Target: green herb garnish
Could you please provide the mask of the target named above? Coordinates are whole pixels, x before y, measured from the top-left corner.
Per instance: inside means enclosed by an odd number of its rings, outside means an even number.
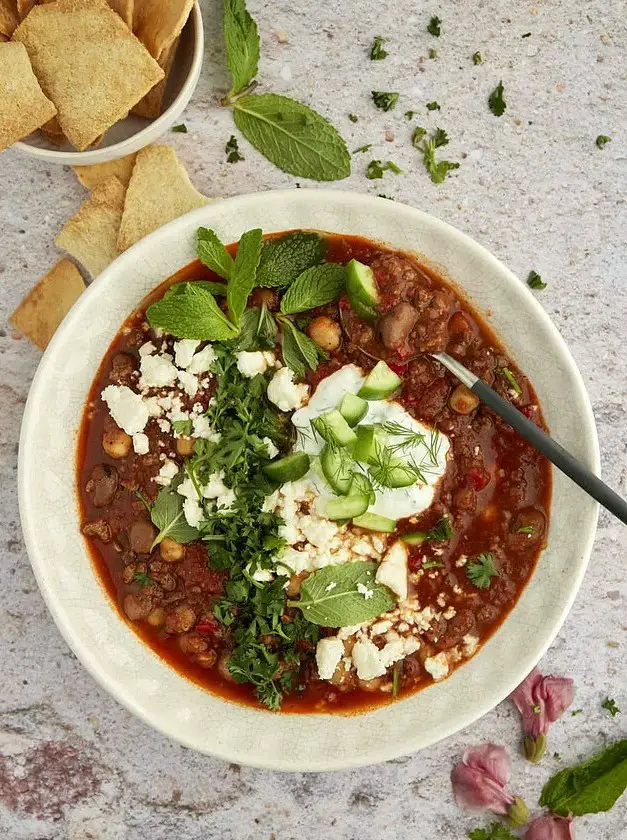
[[[306,311],[333,302],[339,298],[344,287],[345,267],[337,263],[327,263],[307,269],[301,273],[288,289],[281,302],[281,313],[288,315]]]
[[[267,287],[284,288],[290,285],[304,271],[322,262],[326,252],[326,243],[319,234],[305,231],[297,231],[265,240],[257,272],[256,281],[257,285]]]
[[[534,532],[534,527],[530,525],[528,526],[523,526],[517,529],[517,533],[525,534],[528,535],[532,535]]]
[[[407,110],[404,115],[405,119],[409,120],[413,119],[416,113],[414,110]]]
[[[369,151],[372,147],[372,144],[367,144],[356,148],[353,152],[353,154],[362,153]]]
[[[184,420],[176,420],[172,421],[172,427],[174,432],[179,435],[185,437],[190,437],[192,434],[193,425],[191,419],[186,419]]]
[[[149,306],[147,310],[147,318],[153,328],[160,328],[169,333],[178,337],[212,341],[224,341],[234,338],[238,331],[219,308],[212,294],[195,283],[183,283],[171,288],[161,300]]]
[[[571,712],[571,716],[576,716],[582,713],[583,713],[583,709],[579,708],[572,711]]]
[[[423,153],[423,162],[430,176],[433,183],[442,183],[445,179],[449,171],[459,168],[459,163],[448,161],[447,160],[437,161],[435,155],[436,149],[449,143],[449,137],[443,129],[437,128],[430,140],[426,136],[426,131],[419,127],[414,132],[412,139],[413,145]]]
[[[614,718],[621,711],[614,700],[606,697],[606,698],[602,704],[602,708],[606,709]]]
[[[468,580],[475,586],[480,589],[488,589],[491,585],[491,579],[500,575],[495,565],[492,553],[482,553],[475,558],[475,560],[467,565],[466,570]]]
[[[401,663],[402,662],[398,661],[394,664],[393,671],[392,694],[393,698],[397,697],[399,692],[400,678]]]
[[[516,395],[519,396],[522,394],[522,389],[511,370],[506,367],[501,369],[502,376],[503,375]]]
[[[187,126],[183,123],[180,124],[172,126],[171,131],[174,133],[188,133],[188,131]]]
[[[484,828],[478,828],[471,831],[467,835],[470,840],[517,840],[516,837],[504,823],[495,822]]]
[[[227,250],[213,230],[202,227],[197,230],[197,255],[201,262],[220,276],[228,280],[232,272],[234,263],[233,259]]]
[[[358,117],[358,116],[352,113],[349,113],[348,115],[348,119],[353,123],[357,123],[359,118]]]
[[[432,35],[436,37],[439,37],[441,33],[441,19],[437,16],[432,16],[427,27],[427,31]]]
[[[159,530],[152,545],[151,550],[158,545],[167,537],[177,542],[184,544],[194,541],[199,537],[199,531],[188,524],[183,512],[183,505],[184,499],[173,486],[167,486],[160,491],[150,511],[152,522]]]
[[[423,127],[417,126],[414,130],[412,134],[412,145],[416,148],[420,148],[419,144],[426,135],[428,130]]]
[[[503,95],[504,91],[502,81],[500,81],[497,86],[488,98],[488,102],[490,110],[495,116],[501,116],[505,111],[507,106]]]
[[[367,171],[367,179],[376,179],[383,178],[384,172],[389,171],[393,172],[395,174],[399,174],[402,172],[401,168],[392,161],[388,161],[384,164],[379,160],[373,160],[368,164]]]
[[[437,101],[433,101],[426,104],[426,106],[427,110],[432,111],[437,110],[441,110],[441,108],[438,102]]]
[[[396,92],[372,91],[371,93],[374,104],[379,109],[387,112],[394,108],[398,101],[400,94]]]
[[[525,39],[526,38],[531,37],[532,33],[530,32],[528,32],[521,35],[521,38]]]
[[[453,537],[453,531],[449,517],[445,515],[426,533],[425,539],[432,541],[447,541]]]
[[[296,326],[289,318],[280,319],[283,330],[283,341],[282,350],[284,363],[294,372],[297,379],[304,379],[308,368],[315,372],[321,359],[327,358],[323,352],[316,343],[300,330]]]
[[[148,572],[143,572],[135,571],[133,578],[133,581],[143,588],[145,587],[152,586],[153,582]]]
[[[247,10],[245,0],[224,0],[224,33],[226,52],[226,63],[231,74],[233,83],[228,98],[235,96],[249,86],[257,74],[260,55],[260,41],[256,23]]]
[[[472,58],[473,63],[474,65],[478,65],[482,63],[483,61],[481,53],[477,51],[477,52],[473,53]]]
[[[434,568],[442,568],[446,565],[443,562],[435,560],[430,560],[423,563],[421,568],[426,570]]]
[[[597,147],[601,150],[607,143],[611,142],[612,138],[606,135],[598,135],[595,142]]]
[[[383,46],[387,39],[380,36],[376,36],[372,44],[370,52],[370,60],[382,60],[386,58],[389,53],[385,50]]]
[[[527,279],[527,283],[531,289],[541,290],[547,287],[547,283],[542,281],[541,275],[540,275],[534,270],[530,271]]]
[[[429,59],[433,59],[434,60],[438,58],[438,54],[436,50],[432,48],[431,47],[428,51],[428,55]]]
[[[244,160],[244,157],[240,154],[239,149],[238,142],[235,136],[231,135],[225,146],[225,152],[227,156],[227,163],[234,163]]]

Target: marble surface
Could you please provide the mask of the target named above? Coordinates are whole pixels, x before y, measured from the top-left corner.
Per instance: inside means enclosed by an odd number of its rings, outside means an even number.
[[[251,1],[263,40],[261,88],[299,97],[327,114],[346,136],[351,149],[372,142],[372,154],[355,155],[352,177],[332,187],[389,195],[443,218],[480,241],[523,278],[535,268],[550,285],[537,295],[562,333],[582,371],[598,423],[604,477],[627,495],[627,283],[625,237],[627,27],[624,3],[617,0],[559,0],[513,4],[504,0],[462,0],[426,5],[411,0],[308,3],[301,0]],[[380,837],[456,840],[485,819],[463,813],[452,800],[448,775],[465,745],[491,740],[507,745],[514,756],[512,789],[534,806],[543,782],[562,765],[580,760],[625,733],[627,722],[625,572],[627,530],[602,511],[591,565],[572,612],[541,664],[543,671],[570,675],[576,681],[578,717],[568,715],[551,729],[548,756],[536,767],[517,757],[518,718],[510,703],[502,704],[469,729],[420,754],[378,766],[333,774],[280,774],[220,763],[172,744],[124,711],[88,677],[58,634],[39,595],[21,540],[16,493],[16,467],[20,418],[40,352],[16,336],[5,320],[34,281],[58,258],[52,238],[86,196],[69,169],[46,166],[9,150],[0,156],[0,780],[0,832],[10,840],[249,840],[291,840],[298,837],[373,840]],[[226,86],[217,0],[203,0],[208,48],[201,83],[184,117],[190,133],[170,135],[196,186],[207,195],[223,196],[294,185],[295,179],[280,172],[241,141],[245,162],[227,165],[223,146],[233,130],[231,115],[216,103]],[[417,110],[421,124],[444,127],[452,137],[446,155],[462,167],[441,186],[431,184],[409,139],[408,108]],[[578,840],[615,840],[627,837],[624,799],[609,813],[578,820]],[[370,156],[397,162],[405,172],[369,182],[364,171]],[[394,113],[374,112],[370,89],[400,90],[402,98]],[[509,108],[500,120],[489,114],[485,99],[502,78]],[[374,34],[388,36],[389,59],[371,64],[366,52]],[[425,32],[430,14],[442,17],[442,36],[436,40]],[[625,710],[614,719],[600,706],[607,693]],[[435,98],[442,104],[436,120],[423,106]],[[598,133],[614,138],[601,152],[594,144]],[[479,49],[485,62],[476,68],[469,57]],[[425,59],[430,46],[438,49],[438,60]],[[357,124],[347,121],[349,111],[361,116]]]

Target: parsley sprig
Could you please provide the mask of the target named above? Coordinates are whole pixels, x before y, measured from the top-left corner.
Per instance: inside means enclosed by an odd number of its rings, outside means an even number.
[[[467,569],[467,576],[470,582],[479,589],[486,589],[491,586],[492,578],[499,576],[499,572],[496,567],[492,553],[482,553],[476,557],[474,561],[468,564]]]

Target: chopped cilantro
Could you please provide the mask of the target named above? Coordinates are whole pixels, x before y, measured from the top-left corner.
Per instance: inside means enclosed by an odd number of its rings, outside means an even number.
[[[353,154],[366,152],[370,150],[372,148],[372,144],[367,144],[356,148],[353,152]]]
[[[148,572],[142,572],[136,571],[134,574],[134,582],[138,583],[142,587],[152,586],[152,580]]]
[[[382,60],[386,58],[389,53],[385,50],[383,46],[387,39],[380,36],[376,36],[372,44],[370,52],[370,60]]]
[[[367,179],[378,179],[383,177],[385,171],[390,171],[395,174],[399,174],[402,172],[401,168],[392,161],[388,161],[384,164],[379,160],[373,160],[368,164],[367,171]]]
[[[441,33],[441,19],[437,16],[432,16],[427,27],[428,32],[435,37],[439,37]]]
[[[607,697],[602,704],[602,708],[606,709],[613,717],[614,717],[622,711],[618,708],[614,700]]]
[[[230,138],[227,142],[225,148],[225,152],[227,155],[227,163],[234,163],[245,159],[243,157],[239,151],[238,142],[235,136],[232,134]]]
[[[472,59],[474,65],[478,65],[482,63],[483,61],[481,53],[477,51],[477,52],[473,53]]]
[[[517,533],[519,533],[527,535],[532,535],[534,532],[534,527],[530,525],[528,526],[523,526],[517,529]]]
[[[419,148],[419,143],[424,137],[427,133],[427,129],[423,128],[424,127],[417,126],[414,130],[412,134],[412,144],[414,147]]]
[[[488,99],[488,102],[490,110],[495,116],[502,116],[506,109],[506,102],[503,95],[504,91],[502,81],[498,81],[500,82],[490,95]]]
[[[534,270],[530,271],[527,279],[527,283],[531,289],[541,290],[547,287],[547,283],[542,281],[541,275],[540,275]]]
[[[478,828],[473,830],[468,833],[469,840],[518,840],[515,836],[505,824],[499,822],[495,822],[484,828]]]
[[[372,98],[375,106],[379,109],[387,112],[395,107],[398,101],[400,94],[397,92],[371,91]]]
[[[611,142],[611,137],[604,135],[599,135],[596,139],[596,146],[600,149],[604,148],[605,145],[609,142]]]
[[[437,110],[441,110],[439,103],[437,101],[433,101],[426,104],[427,110],[432,111]]]
[[[183,124],[177,124],[179,125],[174,125],[171,129],[172,132],[177,133],[188,133],[187,125]]]
[[[416,112],[412,110],[407,110],[404,115],[405,119],[410,120],[412,120],[415,115]]]
[[[358,116],[352,113],[349,113],[348,115],[348,119],[352,122],[354,123],[358,122]]]
[[[433,138],[434,143],[436,148],[447,145],[449,142],[449,138],[445,130],[438,127],[435,131]]]
[[[437,127],[431,139],[426,138],[426,130],[418,126],[414,131],[412,138],[412,144],[423,153],[423,161],[433,183],[442,183],[445,179],[449,171],[459,168],[459,163],[447,161],[448,160],[436,161],[435,154],[436,149],[447,144],[449,140],[448,136],[443,129]]]
[[[584,710],[580,708],[572,711],[571,712],[571,716],[576,716],[582,713],[583,711]]]
[[[484,553],[477,556],[473,562],[469,563],[466,570],[469,581],[478,588],[482,589],[486,589],[490,587],[492,577],[498,577],[499,573],[495,565],[492,553]]]
[[[428,52],[428,55],[429,59],[436,59],[438,58],[438,54],[436,50],[432,48],[430,48]]]

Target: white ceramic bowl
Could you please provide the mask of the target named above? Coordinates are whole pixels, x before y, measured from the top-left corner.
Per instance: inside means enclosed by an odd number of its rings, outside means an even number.
[[[200,76],[204,51],[204,35],[202,17],[198,2],[196,2],[181,35],[181,40],[169,78],[164,100],[164,111],[160,116],[152,120],[130,114],[112,126],[105,134],[102,140],[96,148],[80,152],[67,143],[60,148],[51,143],[39,132],[35,132],[25,139],[14,144],[13,148],[49,163],[72,165],[90,165],[107,162],[135,152],[155,141],[167,131],[179,118],[192,97]]]
[[[420,253],[460,283],[481,310],[490,309],[490,320],[536,388],[553,435],[593,470],[599,470],[598,443],[590,405],[575,363],[555,327],[523,283],[476,242],[441,221],[397,202],[331,190],[291,190],[236,197],[208,205],[170,223],[124,253],[98,277],[66,317],[42,359],[28,398],[20,440],[19,487],[21,517],[26,544],[40,589],[63,636],[86,668],[117,700],[152,726],[188,747],[234,762],[279,769],[317,771],[363,765],[400,756],[436,742],[473,722],[508,695],[531,669],[554,638],[573,601],[585,571],[595,531],[598,505],[555,470],[549,541],[530,582],[506,622],[475,656],[446,680],[387,707],[354,716],[272,714],[224,701],[185,679],[150,650],[119,617],[95,575],[81,535],[75,493],[75,443],[83,405],[99,363],[123,321],[149,290],[194,258],[195,231],[200,224],[213,228],[226,243],[237,240],[243,231],[259,226],[266,232],[305,227],[364,236]]]

